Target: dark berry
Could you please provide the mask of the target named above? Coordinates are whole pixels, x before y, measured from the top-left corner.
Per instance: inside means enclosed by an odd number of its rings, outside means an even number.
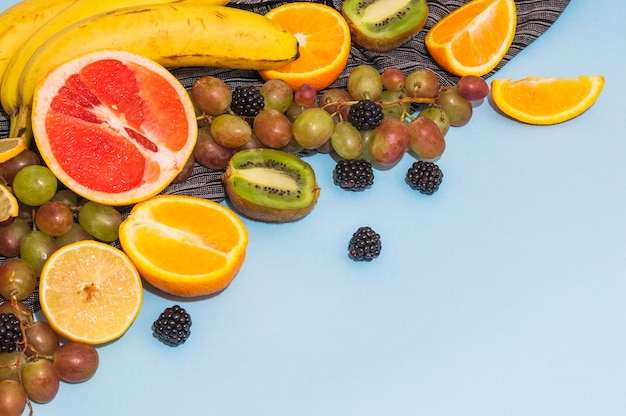
[[[18,351],[19,345],[23,340],[23,336],[20,325],[20,322],[14,313],[0,313],[0,353]]]
[[[356,159],[346,160],[341,158],[336,165],[333,174],[334,183],[343,189],[351,191],[362,191],[372,185],[374,181],[374,175],[371,163],[365,160]]]
[[[379,256],[382,248],[380,235],[377,233],[370,227],[364,226],[366,227],[360,227],[353,235],[348,246],[348,253],[350,258],[355,261],[371,261]]]
[[[234,113],[240,116],[246,116],[255,117],[264,107],[264,98],[257,87],[253,86],[237,86],[232,94],[231,109]]]
[[[359,130],[370,130],[376,128],[382,121],[384,117],[384,114],[380,105],[370,100],[360,100],[359,102],[350,106],[349,115],[349,122]]]
[[[432,162],[418,161],[412,164],[412,165],[408,170],[406,176],[406,183],[414,190],[418,190],[424,194],[432,194],[438,190],[443,178],[443,173],[439,167],[439,166]]]
[[[190,316],[183,307],[182,309],[179,305],[174,305],[174,306],[166,308],[154,322],[152,327],[154,336],[166,345],[174,347],[182,344],[187,340],[191,333],[190,328],[192,324]]]

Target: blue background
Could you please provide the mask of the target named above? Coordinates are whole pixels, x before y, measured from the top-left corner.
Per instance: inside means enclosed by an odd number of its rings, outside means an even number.
[[[83,384],[63,384],[53,403],[35,406],[35,415],[122,415],[209,414],[217,416],[266,415],[585,416],[626,416],[626,136],[624,131],[626,31],[623,23],[626,3],[573,0],[553,27],[499,71],[495,77],[517,79],[529,76],[568,77],[586,74],[605,75],[605,89],[596,104],[580,117],[556,126],[529,126],[500,115],[487,99],[475,108],[472,122],[447,134],[447,150],[438,163],[445,175],[441,189],[430,197],[408,189],[403,175],[414,160],[408,156],[392,169],[377,172],[374,188],[362,193],[348,193],[331,184],[334,161],[327,155],[308,156],[323,190],[316,208],[300,222],[278,225],[246,221],[250,238],[247,260],[228,290],[211,298],[189,300],[170,298],[147,287],[143,307],[134,325],[120,340],[98,348],[102,364],[94,378]],[[182,347],[168,348],[152,338],[150,325],[162,310],[178,302],[193,315],[192,337]],[[372,263],[354,263],[345,254],[350,235],[361,225],[369,225],[382,235],[383,254]],[[1,1],[0,10],[14,2]]]

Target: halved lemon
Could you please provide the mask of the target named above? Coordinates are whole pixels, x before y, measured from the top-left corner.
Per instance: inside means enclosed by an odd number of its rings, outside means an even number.
[[[54,252],[45,263],[41,273],[39,289],[39,295],[42,311],[52,328],[60,335],[70,340],[92,344],[100,344],[115,340],[124,334],[132,324],[139,312],[143,298],[142,282],[136,268],[124,252],[110,245],[96,241],[86,240],[67,245]]]

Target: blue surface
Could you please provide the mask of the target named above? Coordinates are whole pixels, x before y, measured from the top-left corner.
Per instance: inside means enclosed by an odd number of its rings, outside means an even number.
[[[147,290],[143,307],[134,325],[119,341],[98,348],[102,364],[93,380],[77,385],[63,384],[53,403],[35,406],[35,415],[176,415],[208,414],[217,416],[276,415],[579,416],[626,416],[626,136],[624,128],[626,32],[623,25],[626,2],[611,2],[610,11],[594,1],[573,0],[554,26],[495,75],[499,77],[605,75],[605,89],[596,104],[579,118],[554,126],[529,126],[504,118],[486,101],[477,107],[469,125],[449,131],[446,151],[439,163],[445,175],[441,190],[429,197],[410,190],[402,179],[413,160],[408,156],[392,169],[376,172],[374,188],[362,193],[348,193],[332,185],[332,159],[321,154],[307,159],[315,168],[322,191],[318,204],[309,216],[293,224],[275,225],[246,221],[250,236],[248,256],[240,273],[226,291],[209,299],[184,301]],[[152,339],[150,325],[162,309],[177,301],[193,315],[192,335],[184,346],[172,349]],[[360,225],[370,225],[383,236],[383,254],[372,263],[354,263],[345,256],[348,238]]]

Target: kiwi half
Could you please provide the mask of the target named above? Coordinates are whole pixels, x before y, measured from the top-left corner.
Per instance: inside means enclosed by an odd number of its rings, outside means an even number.
[[[426,0],[345,0],[342,6],[342,13],[350,28],[353,41],[367,50],[383,52],[391,50],[399,46],[421,30],[426,22],[429,10]]]
[[[248,217],[258,220],[270,222],[287,222],[300,219],[311,211],[316,203],[320,190],[317,184],[315,174],[311,166],[300,158],[292,154],[273,149],[256,148],[239,151],[232,156],[223,177],[226,193],[235,210]]]

